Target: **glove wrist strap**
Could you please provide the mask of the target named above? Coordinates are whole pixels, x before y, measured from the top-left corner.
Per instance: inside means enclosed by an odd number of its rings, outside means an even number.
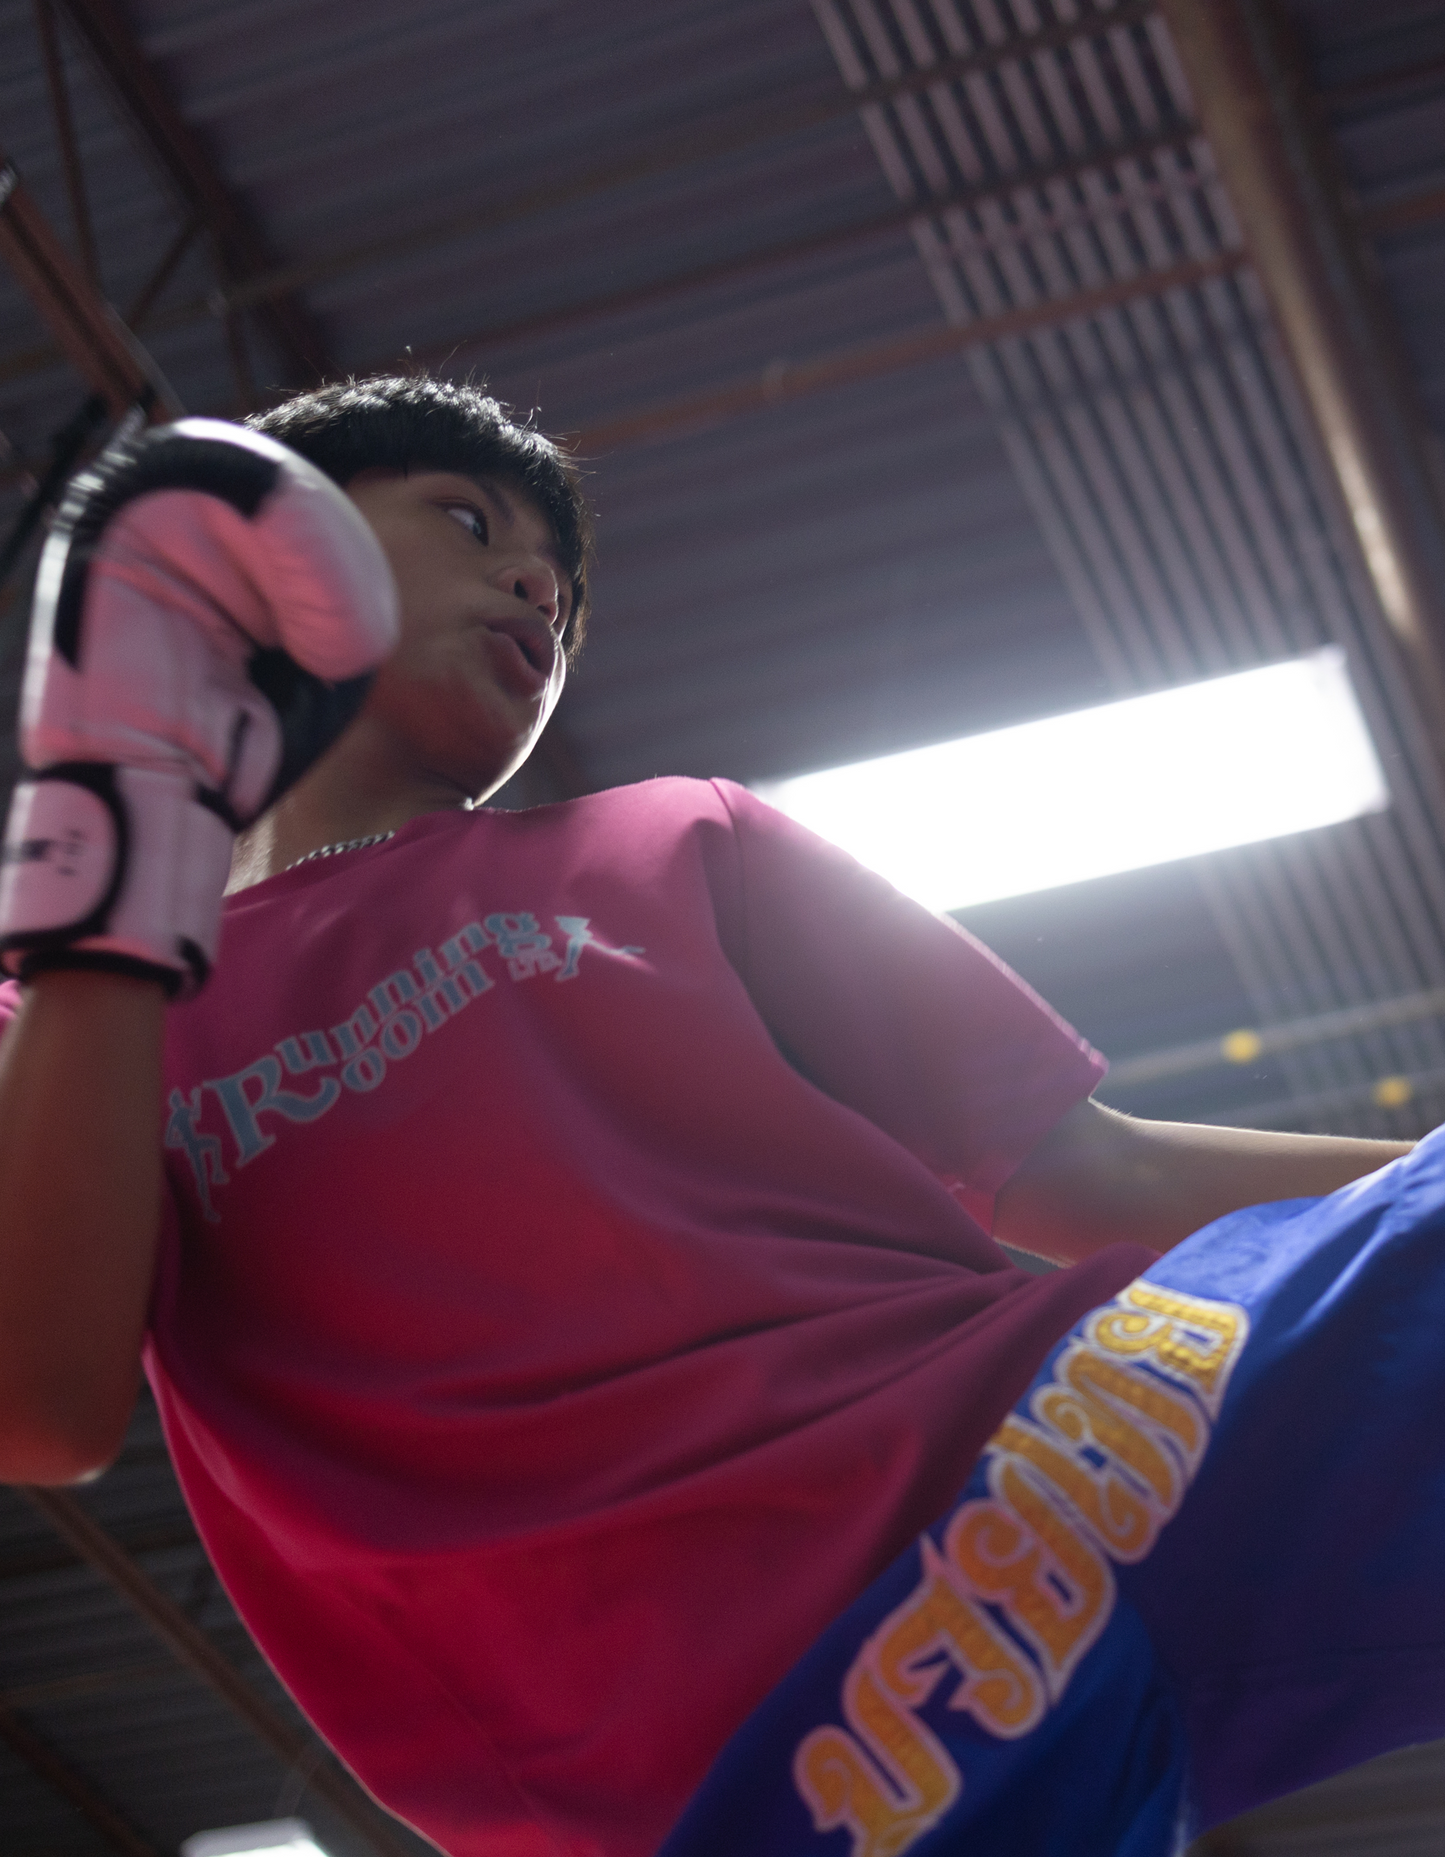
[[[175,988],[189,993],[202,985],[214,958],[222,893],[228,875],[233,833],[227,822],[197,797],[195,784],[179,772],[72,762],[28,776],[16,790],[0,869],[0,966],[21,975],[58,964],[109,967],[112,960],[172,975]],[[106,963],[71,956],[107,956]]]

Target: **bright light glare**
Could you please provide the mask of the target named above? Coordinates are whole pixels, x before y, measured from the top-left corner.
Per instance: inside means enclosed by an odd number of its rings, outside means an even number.
[[[303,1819],[287,1818],[201,1832],[185,1839],[180,1846],[181,1857],[328,1857],[313,1840],[310,1827]]]
[[[1328,648],[1297,659],[1087,710],[755,787],[760,797],[846,851],[932,910],[956,909],[1310,829],[1382,809],[1389,804],[1388,790],[1339,648]]]

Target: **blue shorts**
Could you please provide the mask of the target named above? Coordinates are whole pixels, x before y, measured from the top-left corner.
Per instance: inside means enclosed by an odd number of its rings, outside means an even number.
[[[1326,1199],[1254,1207],[1204,1228],[1080,1324],[1056,1347],[983,1454],[956,1505],[861,1596],[735,1734],[661,1852],[672,1857],[1164,1857],[1216,1822],[1391,1748],[1445,1734],[1445,1129],[1400,1161]]]

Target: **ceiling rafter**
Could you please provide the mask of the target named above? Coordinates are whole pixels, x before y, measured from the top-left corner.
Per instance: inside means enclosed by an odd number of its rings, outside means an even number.
[[[7,1581],[25,1581],[84,1564],[74,1551],[58,1540],[46,1538],[44,1544],[31,1544],[0,1554],[0,1592]],[[202,1551],[200,1541],[187,1517],[179,1517],[117,1537],[118,1544],[130,1556],[186,1550]],[[15,1700],[8,1690],[0,1693],[0,1699]]]
[[[644,307],[686,291],[706,288],[827,254],[917,225],[922,220],[961,212],[982,213],[992,206],[1016,211],[1018,196],[1110,171],[1119,164],[1187,151],[1199,136],[1192,128],[1146,135],[1043,166],[1023,170],[995,183],[964,186],[855,220],[724,259],[634,287],[493,324],[448,340],[411,348],[415,359],[429,360],[512,341],[530,339],[583,322]],[[1022,244],[1058,227],[1060,220],[1045,209],[1018,226],[1014,241]],[[1177,177],[1168,184],[1172,190],[1213,180],[1210,174]],[[997,250],[1005,242],[994,232],[978,233],[978,247]],[[1096,225],[1105,213],[1096,203],[1079,220]],[[1133,191],[1117,196],[1121,212],[1137,201]]]
[[[405,1857],[382,1812],[340,1766],[328,1758],[317,1764],[316,1738],[288,1723],[221,1653],[212,1641],[154,1582],[114,1538],[90,1516],[76,1498],[61,1490],[29,1487],[22,1492],[73,1551],[109,1581],[183,1665],[207,1684],[264,1744],[268,1745],[289,1767],[307,1773],[307,1785],[382,1857]]]
[[[666,175],[854,116],[862,108],[886,104],[946,84],[986,76],[1020,60],[1063,49],[1080,40],[1141,25],[1157,11],[1157,0],[1122,0],[1116,8],[1056,24],[843,93],[834,91],[745,111],[718,123],[660,140],[618,161],[590,164],[586,172],[543,181],[502,198],[295,263],[274,266],[255,253],[215,295],[194,298],[170,311],[162,326],[180,326],[215,315],[217,299],[230,310],[284,304],[295,290],[389,258],[409,255],[546,212],[573,205],[635,182]],[[239,209],[209,164],[193,170],[189,163],[206,160],[197,140],[172,106],[155,101],[161,81],[147,65],[148,82],[134,72],[127,90],[119,78],[144,58],[132,41],[128,52],[118,42],[127,35],[113,0],[57,0],[84,31],[81,15],[96,22],[87,38],[179,187],[215,228],[222,224],[216,212]],[[999,176],[990,186],[1000,191],[1036,183],[1034,176]],[[1099,149],[1080,166],[1127,158],[1132,151]],[[16,377],[12,370],[44,363],[44,355],[17,356],[0,379]],[[230,201],[229,208],[212,211],[216,189]],[[148,130],[142,112],[155,118],[157,134]]]
[[[1445,1016],[1445,987],[1438,987],[1267,1025],[1238,1027],[1220,1036],[1180,1044],[1161,1050],[1134,1054],[1112,1062],[1105,1090],[1126,1089],[1224,1066],[1253,1064],[1271,1055],[1337,1039]]]
[[[915,202],[724,259],[634,287],[485,326],[411,351],[412,359],[434,359],[481,346],[537,336],[584,321],[636,309],[668,297],[825,254],[911,226],[925,215],[978,211],[991,206],[1014,207],[1020,192],[1036,191],[1110,170],[1119,165],[1186,151],[1199,135],[1193,128],[1140,136],[1057,162],[1023,170],[988,184],[970,185],[930,198],[926,205]],[[213,311],[192,300],[152,318],[154,329],[180,328]],[[0,381],[16,378],[44,363],[50,351],[32,350],[0,364]],[[1044,214],[1018,229],[1019,242],[1056,228]],[[1119,195],[1121,207],[1128,207],[1137,198],[1133,192]],[[397,365],[394,356],[375,362],[378,369]],[[981,244],[997,245],[998,237],[980,235]],[[1168,184],[1176,189],[1190,181],[1178,176]],[[1095,207],[1087,217],[1095,223],[1101,210]]]
[[[934,324],[906,336],[856,346],[797,361],[779,361],[726,385],[624,413],[577,433],[569,441],[576,453],[585,456],[709,429],[738,416],[825,391],[1096,315],[1137,299],[1193,287],[1241,269],[1250,261],[1242,251],[1225,251],[1048,299],[962,324]]]
[[[161,375],[110,306],[98,294],[48,224],[13,163],[0,156],[0,256],[6,260],[67,358],[117,417],[139,402],[176,412],[180,409]]]
[[[58,30],[54,10],[54,0],[33,0],[36,22],[77,246],[87,279],[97,291],[102,287],[97,247]]]
[[[147,146],[186,205],[200,217],[216,243],[225,270],[224,285],[275,265],[275,255],[259,222],[224,179],[203,140],[184,119],[159,71],[146,57],[116,0],[56,0],[111,84]],[[299,384],[311,385],[337,371],[319,322],[289,289],[258,304],[257,315],[281,348]]]
[[[153,321],[155,329],[177,329],[215,318],[220,305],[227,313],[264,306],[312,283],[329,281],[370,264],[422,252],[642,181],[657,178],[853,116],[861,109],[990,73],[1018,60],[1141,24],[1158,11],[1158,0],[1130,0],[1107,14],[1096,13],[841,92],[770,103],[679,136],[665,137],[618,161],[592,164],[585,173],[549,179],[504,197],[291,264],[253,267],[216,291],[178,302]],[[682,289],[704,286],[909,223],[918,211],[906,208],[629,290],[492,325],[413,351],[415,359],[435,358],[492,342],[533,337],[588,317],[622,312]],[[1051,168],[997,176],[986,184],[932,200],[933,211],[1008,199],[1019,188],[1043,186],[1095,168],[1168,151],[1200,135],[1197,127],[1110,147],[1103,146]],[[1357,236],[1384,237],[1445,217],[1445,189],[1433,185],[1352,211]],[[47,345],[16,352],[0,364],[0,382],[21,379],[54,363],[55,350]]]
[[[134,333],[169,280],[198,230],[194,218],[180,228],[123,321],[99,294],[54,235],[13,166],[0,155],[0,252],[91,391],[69,420],[52,435],[49,464],[26,474],[35,478],[25,504],[0,544],[0,595],[38,527],[96,433],[109,420],[175,418],[185,409]]]
[[[163,1857],[158,1847],[141,1835],[87,1777],[76,1771],[15,1709],[0,1703],[0,1737],[42,1780],[69,1802],[121,1857]]]
[[[907,71],[846,93],[830,90],[797,100],[775,100],[681,134],[665,137],[616,161],[590,163],[584,172],[546,179],[501,198],[307,260],[250,276],[229,289],[226,299],[239,307],[260,302],[280,291],[330,279],[378,260],[406,255],[584,201],[635,182],[664,176],[850,118],[869,105],[883,105],[948,84],[988,75],[1030,57],[1142,23],[1158,11],[1158,0],[1123,0],[1107,13],[1093,12],[940,61],[922,71]],[[1011,183],[1002,174],[993,184],[1002,187]]]

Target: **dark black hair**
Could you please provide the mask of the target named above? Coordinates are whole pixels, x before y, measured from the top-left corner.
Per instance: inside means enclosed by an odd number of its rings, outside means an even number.
[[[442,470],[497,479],[527,493],[548,517],[572,585],[572,609],[564,639],[569,658],[575,659],[582,642],[588,608],[592,521],[575,464],[549,437],[512,418],[510,409],[473,384],[448,382],[423,376],[379,376],[337,382],[297,396],[245,423],[291,447],[343,487],[366,468]]]

